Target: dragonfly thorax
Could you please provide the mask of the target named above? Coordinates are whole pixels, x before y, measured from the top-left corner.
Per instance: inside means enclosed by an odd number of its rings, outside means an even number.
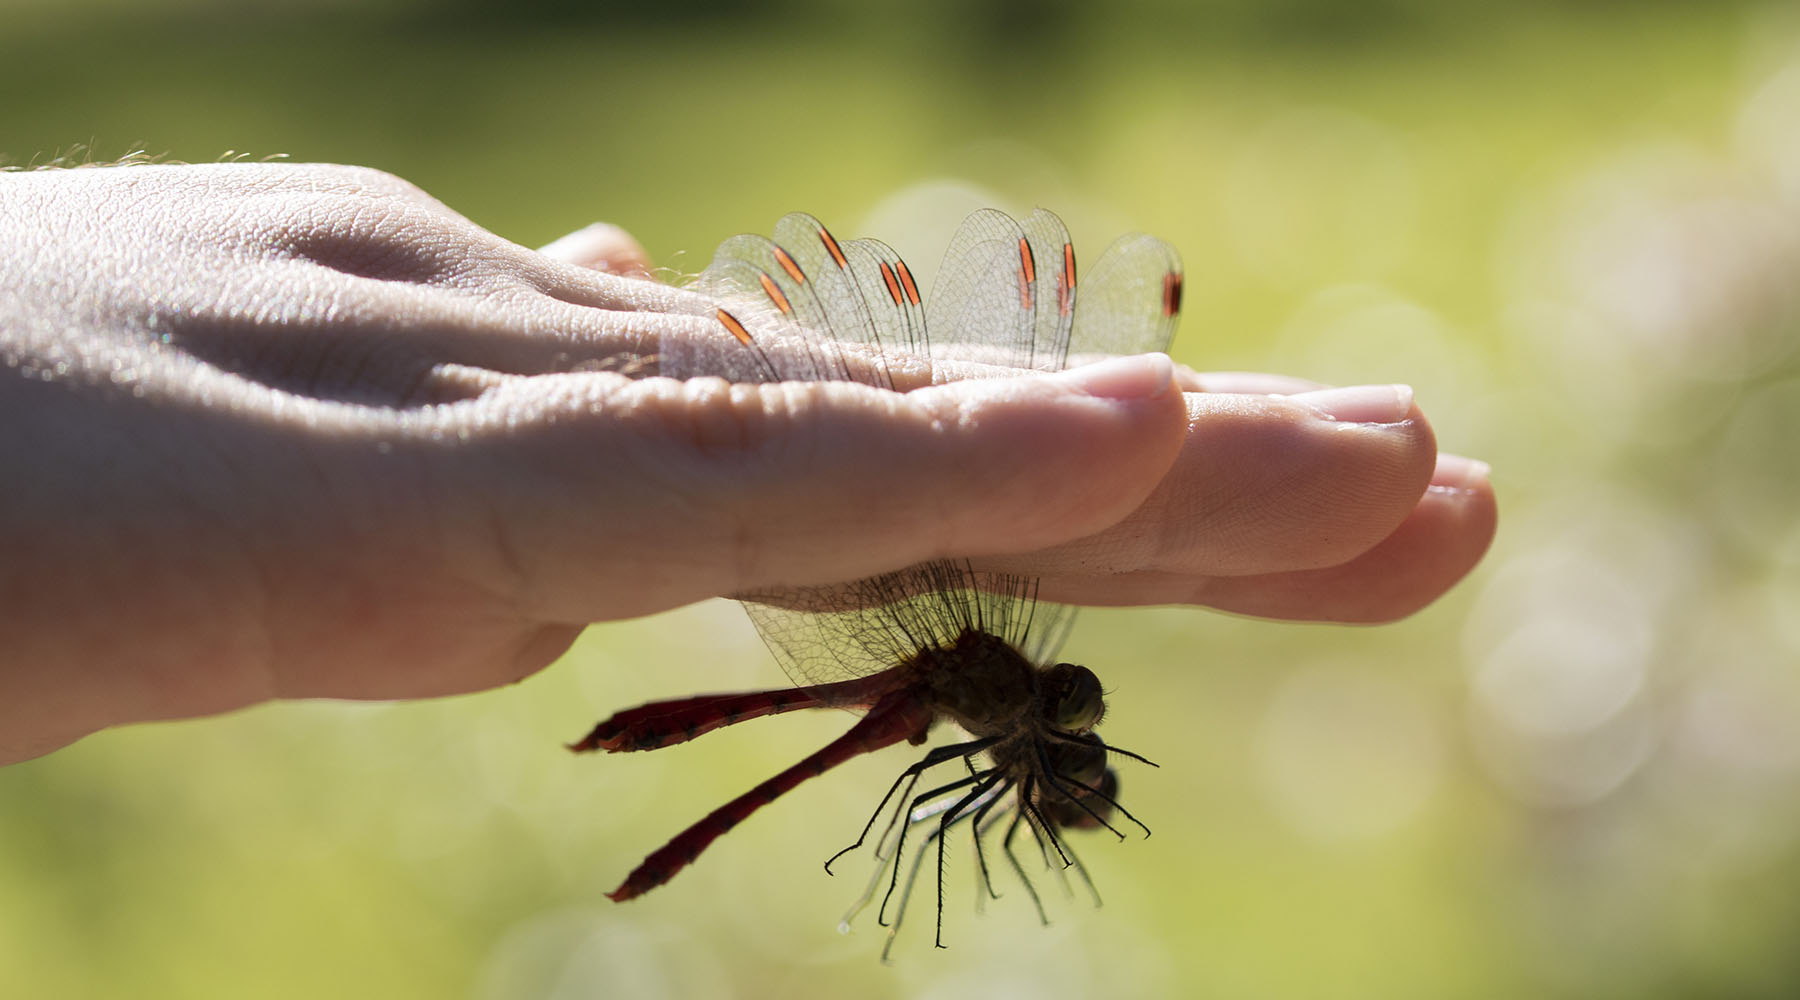
[[[979,737],[1008,734],[1030,725],[1037,699],[1036,669],[1014,646],[998,636],[976,629],[965,629],[951,646],[922,653],[916,662],[934,711],[960,725],[970,734]]]

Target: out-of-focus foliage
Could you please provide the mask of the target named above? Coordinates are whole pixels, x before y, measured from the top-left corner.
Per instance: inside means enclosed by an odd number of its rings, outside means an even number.
[[[977,920],[968,844],[953,843],[945,952],[917,909],[892,969],[877,965],[878,928],[832,931],[863,877],[826,878],[817,863],[848,841],[906,755],[896,751],[849,765],[741,827],[668,887],[621,907],[601,895],[665,836],[848,726],[848,716],[782,717],[643,757],[575,759],[558,746],[612,709],[654,697],[781,682],[739,611],[724,603],[592,630],[561,665],[516,688],[425,705],[275,705],[216,720],[130,728],[0,773],[0,995],[56,997],[1329,996],[1787,996],[1800,978],[1800,481],[1800,24],[1774,5],[1706,4],[1175,3],[782,3],[760,8],[537,2],[502,18],[480,4],[298,2],[253,15],[236,4],[11,1],[0,6],[0,152],[22,164],[88,145],[100,159],[140,148],[198,162],[237,152],[363,163],[399,172],[495,231],[530,245],[599,218],[628,225],[664,265],[697,272],[718,240],[805,208],[852,235],[887,237],[928,273],[953,221],[973,202],[1057,208],[1090,254],[1124,228],[1151,229],[1183,249],[1192,288],[1176,353],[1195,366],[1286,371],[1332,382],[1410,381],[1448,448],[1494,461],[1503,532],[1484,570],[1423,615],[1377,630],[1277,625],[1180,610],[1091,613],[1070,646],[1112,689],[1107,735],[1163,764],[1124,772],[1125,799],[1156,836],[1081,841],[1106,907],[1048,886],[1053,926],[1043,929],[1014,885]]]

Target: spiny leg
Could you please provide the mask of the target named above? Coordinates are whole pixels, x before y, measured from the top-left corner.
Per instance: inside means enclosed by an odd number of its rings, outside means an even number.
[[[915,889],[917,879],[922,863],[934,840],[941,842],[950,827],[967,819],[969,814],[965,813],[949,816],[916,847],[901,899],[883,949],[882,958],[886,963]],[[995,800],[994,784],[1001,776],[995,775],[960,799],[936,801],[920,807],[909,818],[908,826],[927,821],[938,815],[952,812],[965,803],[980,801],[985,798],[990,803]],[[895,875],[905,860],[903,855],[897,855],[895,861]],[[939,911],[940,931],[942,902],[940,885]],[[932,798],[935,793],[919,797],[923,799]]]
[[[1089,736],[1108,753],[1114,753],[1153,767],[1160,768],[1159,764],[1143,756],[1136,753],[1105,742],[1095,733],[1090,733]],[[1080,745],[1087,743],[1082,738],[1069,734],[1052,731],[1047,735],[1060,741]]]
[[[1110,755],[1115,753],[1155,768],[1160,768],[1159,764],[1141,755],[1118,747],[1111,744],[1106,744],[1102,740],[1102,744]]]
[[[942,833],[941,829],[928,834],[925,841],[917,847],[906,882],[906,889],[896,913],[894,922],[890,925],[880,959],[885,963],[889,962],[890,953],[904,917],[906,906],[912,894],[921,865],[933,839],[938,838]],[[904,857],[899,855],[896,859],[896,874],[900,864],[904,862]]]
[[[924,758],[910,766],[897,777],[868,820],[855,842],[835,854],[824,863],[825,870],[830,873],[832,864],[841,857],[865,843],[868,833],[902,784],[910,778],[915,784],[918,777],[930,768],[956,757],[966,757],[984,750],[998,739],[991,737],[984,739],[949,745],[933,749]]]
[[[1077,872],[1093,899],[1096,908],[1103,906],[1103,902],[1092,879],[1084,865],[1074,850],[1072,845],[1065,841],[1063,845],[1066,856],[1070,859],[1071,865]],[[1064,884],[1067,888],[1066,874],[1064,875]]]
[[[981,910],[985,888],[985,896],[994,899],[1000,898],[994,888],[982,841],[984,833],[988,830],[988,818],[1005,793],[1013,787],[1014,782],[1006,781],[998,786],[985,802],[980,804],[975,811],[971,825],[972,839],[980,876],[976,898],[977,912]]]
[[[839,933],[848,933],[852,920],[870,904],[887,870],[890,859],[897,865],[901,860],[893,853],[899,842],[894,840],[896,828],[900,826],[906,802],[919,778],[919,774],[902,775],[901,780],[907,783],[906,790],[895,804],[890,821],[884,829],[875,849],[877,863],[872,869],[864,891],[840,920]],[[830,860],[826,866],[829,873]],[[889,798],[894,795],[890,789]]]
[[[1045,927],[1050,924],[1039,895],[1013,849],[1013,841],[1020,824],[1026,821],[1024,811],[1015,812],[1013,818],[1002,841],[1003,851],[1012,867],[1026,889],[1040,917],[1041,922]]]
[[[1042,862],[1046,870],[1053,868],[1049,853],[1053,847],[1065,868],[1070,862],[1055,831],[1057,824],[1050,819],[1037,804],[1033,795],[1028,794],[1029,786],[1033,779],[1028,776],[1025,783],[1027,789],[1022,791],[1019,800],[1020,811],[1024,814],[1029,828],[1039,848]]]
[[[968,806],[1001,780],[1002,775],[996,774],[977,785],[955,805],[945,812],[939,819],[937,851],[938,864],[937,883],[937,923],[935,946],[941,949],[945,947],[942,943],[942,933],[944,902],[944,880],[945,862],[944,853],[947,829],[963,815]]]
[[[898,885],[899,862],[904,856],[904,847],[907,831],[912,824],[908,823],[901,827],[900,836],[896,844],[896,862],[890,884],[878,912],[878,924],[888,926],[886,915],[889,902]],[[912,800],[912,807],[909,813],[936,799],[960,788],[966,787],[981,780],[979,776],[973,775],[946,784],[918,796]]]
[[[976,902],[978,913],[981,909],[983,890],[987,896],[996,899],[1000,898],[992,885],[991,874],[986,861],[982,839],[992,826],[990,818],[993,809],[1014,786],[1014,781],[1010,778],[988,787],[977,800],[968,805],[974,810],[971,832],[980,872]],[[927,805],[913,811],[908,820],[909,825],[925,822],[952,807],[953,801],[945,799]],[[992,773],[992,769],[985,771],[975,768],[971,758],[964,759],[972,777]]]
[[[851,922],[872,900],[878,885],[888,870],[888,861],[892,861],[896,868],[905,861],[896,854],[901,842],[895,836],[896,829],[900,827],[902,814],[906,816],[905,830],[929,820],[952,806],[955,800],[943,799],[920,806],[907,813],[907,800],[920,775],[915,773],[910,775],[902,775],[901,780],[907,783],[907,790],[900,797],[891,813],[891,818],[878,841],[876,852],[878,863],[871,871],[865,890],[840,921],[839,927],[840,933],[847,933]],[[965,759],[972,777],[978,777],[987,772],[978,771]],[[916,801],[929,800],[944,789],[920,796]],[[990,804],[998,797],[991,788],[985,796]]]

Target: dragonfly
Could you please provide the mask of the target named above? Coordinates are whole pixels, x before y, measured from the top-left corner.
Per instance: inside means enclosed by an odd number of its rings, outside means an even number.
[[[1013,845],[1024,828],[1044,857],[1092,882],[1067,843],[1067,831],[1104,827],[1123,839],[1115,815],[1149,831],[1119,803],[1111,755],[1151,762],[1106,742],[1094,731],[1106,712],[1102,686],[1092,669],[1055,659],[1073,621],[1073,609],[1039,599],[1036,579],[977,571],[965,561],[936,560],[878,576],[826,586],[791,587],[739,595],[755,627],[795,686],[769,690],[675,698],[617,712],[569,747],[578,752],[654,751],[751,719],[804,709],[843,708],[864,713],[844,734],[689,826],[644,860],[608,897],[628,901],[668,882],[725,833],[802,782],[858,756],[901,743],[923,745],[935,723],[952,722],[967,738],[932,749],[897,776],[856,840],[825,865],[866,843],[882,815],[890,818],[875,840],[876,874],[844,924],[872,900],[885,872],[888,877],[878,920],[896,934],[926,849],[935,846],[938,860],[937,947],[943,947],[943,843],[962,824],[973,830],[983,887],[995,896],[981,837],[1004,824],[1003,855],[1039,901]],[[747,233],[722,242],[696,286],[717,301],[717,337],[664,339],[657,358],[663,374],[722,376],[736,382],[850,380],[894,390],[894,363],[908,356],[985,362],[1022,370],[1059,371],[1073,358],[1167,350],[1180,312],[1183,272],[1175,249],[1155,237],[1133,233],[1114,242],[1078,284],[1075,250],[1059,217],[1042,208],[1023,220],[986,208],[967,217],[952,239],[928,298],[899,254],[874,238],[839,242],[814,216],[795,212],[778,221],[771,238]],[[964,765],[956,778],[919,792],[922,776],[954,761]],[[909,874],[901,886],[907,837],[924,827]],[[897,889],[903,890],[891,924],[887,912]]]

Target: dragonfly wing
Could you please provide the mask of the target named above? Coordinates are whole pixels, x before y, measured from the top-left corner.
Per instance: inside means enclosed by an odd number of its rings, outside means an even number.
[[[664,336],[658,346],[659,372],[677,378],[717,376],[732,382],[770,382],[782,380],[784,372],[776,368],[764,345],[797,332],[788,300],[780,292],[763,260],[769,257],[770,241],[761,236],[745,234],[725,240],[716,251],[712,262],[693,287],[723,303],[715,313],[721,327],[711,336]]]
[[[1046,283],[1046,267],[1039,266],[1040,299],[1037,314],[1037,341],[1041,351],[1053,352],[1058,368],[1107,356],[1168,350],[1174,332],[1180,304],[1182,270],[1179,256],[1172,246],[1150,235],[1132,234],[1119,238],[1103,253],[1086,278],[1078,283],[1075,252],[1059,219],[1041,208],[1024,223],[1040,259],[1055,253],[1053,286]],[[1036,663],[1051,663],[1072,628],[1075,609],[1041,602],[1035,612],[1042,625],[1032,631],[1022,651]]]
[[[819,220],[807,213],[792,213],[779,220],[774,229],[774,241],[782,258],[784,270],[791,266],[802,278],[794,282],[796,310],[802,327],[828,335],[836,350],[819,352],[831,362],[815,374],[816,380],[860,382],[890,389],[893,383],[886,370],[884,349],[899,349],[903,346],[884,344],[871,310],[880,302],[871,300],[851,266],[843,247]]]
[[[1074,353],[1132,353],[1166,348],[1179,304],[1180,264],[1172,248],[1150,236],[1127,236],[1103,254],[1086,283],[1077,285],[1074,252],[1060,218],[1041,209],[1021,222],[993,209],[971,214],[954,235],[929,297],[921,297],[910,270],[893,250],[875,239],[839,243],[814,217],[796,212],[775,227],[775,239],[741,235],[723,243],[700,286],[724,302],[713,373],[743,381],[790,379],[855,381],[892,388],[884,358],[896,350],[1028,370],[1060,370]],[[1038,663],[1051,660],[1073,622],[1074,609],[1037,601],[1035,579],[975,572],[965,563],[939,560],[883,575],[829,586],[786,588],[738,595],[774,656],[799,684],[816,685],[895,666],[926,648],[950,644],[966,628],[978,628],[1002,636]]]
[[[875,341],[885,349],[900,350],[923,355],[929,352],[924,305],[914,277],[905,263],[893,249],[877,239],[857,239],[844,244],[843,249],[874,328]]]
[[[738,595],[771,652],[792,678],[801,683],[816,685],[901,664],[924,650],[950,646],[965,630],[978,629],[1000,636],[1029,656],[1052,653],[1066,632],[1072,609],[1036,601],[1036,579],[1004,574],[975,573],[966,563],[939,560],[860,580],[825,586],[790,588]]]
[[[1157,238],[1142,233],[1125,235],[1113,243],[1090,269],[1079,286],[1069,353],[1077,362],[1101,356],[1166,351],[1172,339],[1180,309],[1183,275],[1180,257],[1172,246]]]
[[[720,300],[719,319],[724,335],[698,342],[690,338],[667,338],[661,346],[664,372],[678,376],[717,375],[738,382],[803,381],[854,381],[891,388],[878,333],[844,252],[826,228],[810,215],[795,212],[779,221],[774,239],[746,233],[724,241],[694,287]]]
[[[1023,357],[1013,359],[1016,367],[1053,371],[1065,368],[1069,351],[1072,326],[1076,314],[1075,255],[1067,230],[1060,218],[1048,210],[1038,209],[1021,224],[1032,258],[1032,332],[1030,351]]]
[[[843,248],[877,343],[937,357],[979,361],[1011,368],[1061,368],[1074,320],[1073,257],[1065,227],[1053,213],[1040,210],[1022,224],[1001,212],[983,209],[966,219],[951,241],[928,300],[923,306],[909,270],[889,246],[873,240],[854,240]],[[889,667],[929,647],[949,645],[967,628],[977,628],[999,635],[1030,655],[1048,655],[1059,645],[1073,616],[1072,608],[1037,603],[1035,579],[975,572],[963,562],[935,561],[876,577],[836,585],[747,595],[746,608],[772,651],[790,675],[811,684],[841,676],[846,661]]]
[[[1031,367],[1034,354],[1034,259],[1027,237],[1017,221],[998,210],[984,209],[969,215],[952,238],[926,302],[926,329],[932,357],[1015,367]]]

